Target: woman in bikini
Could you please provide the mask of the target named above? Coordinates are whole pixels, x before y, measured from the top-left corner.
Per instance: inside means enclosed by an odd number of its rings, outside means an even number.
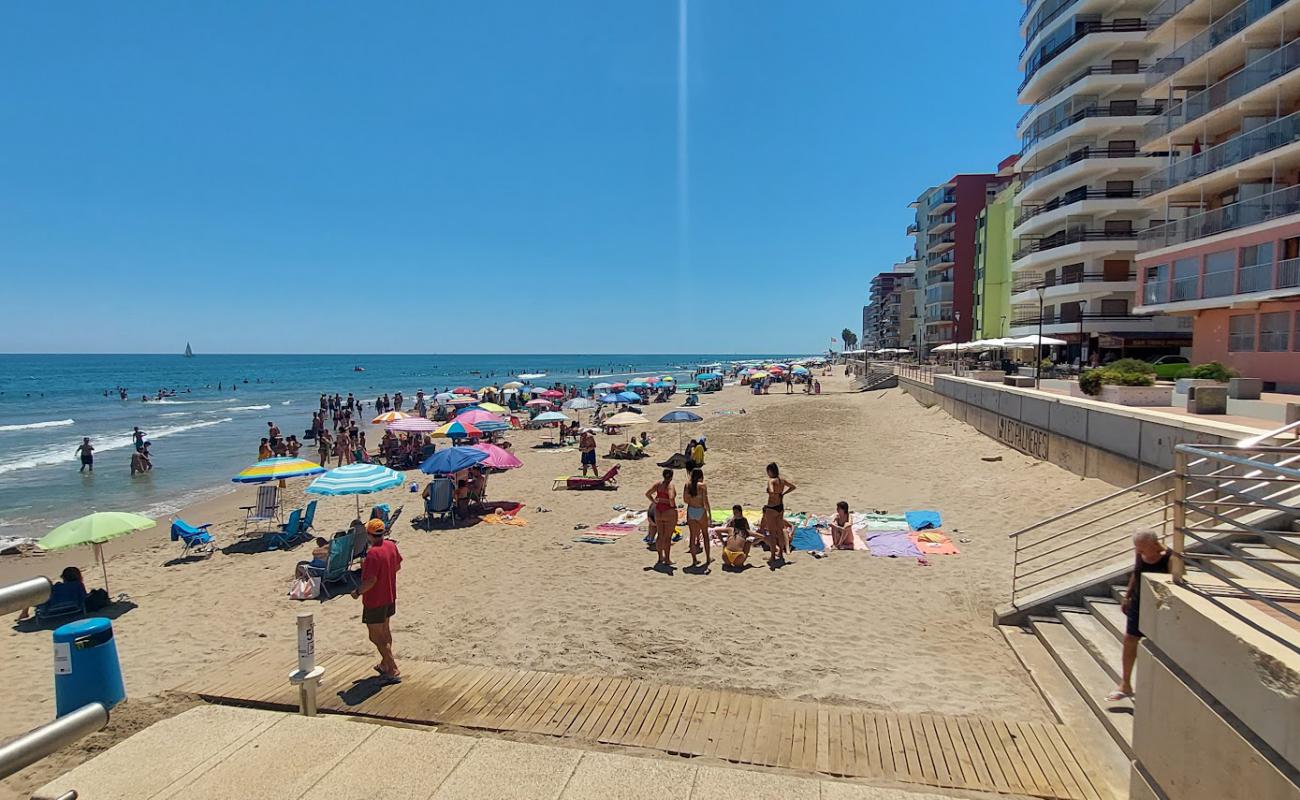
[[[654,521],[656,532],[656,550],[658,558],[656,566],[672,566],[670,553],[677,520],[676,501],[676,490],[672,485],[673,469],[664,469],[662,473],[663,479],[651,487],[644,495],[650,501],[655,512]]]
[[[766,469],[768,479],[766,488],[767,502],[763,507],[759,533],[766,537],[770,553],[768,564],[773,564],[784,560],[784,554],[789,549],[784,514],[784,496],[796,489],[795,485],[780,476],[777,463],[770,463]]]
[[[698,565],[697,557],[702,547],[706,558],[705,567],[712,563],[708,526],[711,518],[711,509],[708,496],[707,484],[703,480],[703,471],[697,468],[693,470],[684,491],[687,523],[689,531],[689,544],[693,567]]]
[[[728,535],[723,548],[722,555],[724,569],[741,570],[750,552],[751,544],[749,521],[744,517],[742,507],[738,505],[733,505],[733,517],[727,522]]]

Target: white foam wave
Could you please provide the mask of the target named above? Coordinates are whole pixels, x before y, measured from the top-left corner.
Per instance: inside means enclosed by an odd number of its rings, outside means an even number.
[[[292,404],[293,400],[285,400],[280,403],[280,405],[286,406]]]
[[[73,425],[75,421],[69,418],[68,419],[22,424],[0,425],[0,431],[17,431],[68,426]]]
[[[265,410],[270,408],[269,404],[264,404],[260,405],[240,406],[231,407],[225,410],[230,412],[239,411],[250,411]]]
[[[184,411],[176,411],[174,412],[167,412],[160,415],[162,417],[168,417],[187,416],[192,412]]]
[[[59,445],[14,452],[9,459],[0,462],[0,475],[32,468],[62,464],[75,464],[76,460],[75,450],[80,441],[74,440]],[[209,427],[232,421],[233,418],[226,417],[221,419],[204,421],[159,428],[148,432],[148,439],[152,441],[197,429]],[[127,448],[133,445],[132,435],[106,437],[91,437],[97,453]]]

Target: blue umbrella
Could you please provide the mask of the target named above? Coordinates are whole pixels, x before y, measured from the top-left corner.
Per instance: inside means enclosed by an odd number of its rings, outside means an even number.
[[[689,423],[700,422],[703,418],[691,412],[683,410],[675,410],[666,414],[658,420],[661,423]],[[684,435],[679,435],[679,450],[684,439]]]
[[[433,454],[420,465],[421,471],[427,474],[442,475],[456,473],[487,459],[489,455],[487,452],[466,446],[467,447],[452,447],[437,451]]]
[[[612,394],[607,394],[599,398],[599,402],[603,404],[613,404],[625,402],[619,393],[610,393]]]
[[[509,423],[504,422],[484,421],[474,423],[475,427],[484,432],[493,432],[509,430],[510,426]]]
[[[622,391],[613,396],[617,397],[619,402],[632,403],[639,403],[643,402],[641,396],[632,391]]]
[[[710,380],[724,377],[721,374],[712,372],[702,373],[696,376],[695,377],[699,380]]]
[[[638,388],[649,388],[650,384],[642,381],[634,381],[626,384],[627,388],[631,389]]]
[[[403,483],[404,479],[401,473],[378,464],[353,463],[339,467],[326,473],[315,480],[307,488],[305,492],[330,496],[357,495],[357,516],[360,517],[360,504],[359,495],[373,493],[397,486]]]

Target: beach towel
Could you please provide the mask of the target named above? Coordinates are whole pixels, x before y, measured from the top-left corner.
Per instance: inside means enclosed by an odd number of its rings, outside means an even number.
[[[906,532],[910,530],[905,516],[897,515],[866,513],[853,513],[852,518],[852,523],[855,531],[879,532]]]
[[[909,538],[912,542],[923,555],[957,555],[961,552],[942,531],[928,529],[921,532],[914,532],[909,534]]]
[[[480,516],[480,521],[486,524],[497,525],[507,525],[519,527],[527,526],[527,521],[502,514],[492,513]]]
[[[608,544],[618,542],[620,537],[616,536],[594,534],[583,534],[573,538],[573,542],[585,543]]]
[[[854,531],[852,535],[852,547],[847,549],[866,551],[870,549],[863,537],[862,533]],[[819,535],[822,540],[826,550],[833,550],[833,538],[829,530],[819,529]]]
[[[823,541],[823,537],[818,533],[816,529],[809,527],[799,527],[794,530],[791,542],[791,549],[796,550],[823,551],[828,545]]]
[[[873,556],[884,557],[901,557],[920,558],[923,554],[910,538],[911,534],[904,532],[880,532],[878,533],[868,533],[866,541],[867,547]]]
[[[507,517],[512,517],[517,515],[523,508],[523,503],[500,501],[490,501],[482,503],[483,509],[490,513],[495,513]]]
[[[724,524],[731,519],[733,513],[728,509],[712,509],[711,522],[719,525]],[[751,524],[751,528],[756,528],[762,517],[761,510],[752,508],[742,508],[742,514]]]
[[[941,527],[941,521],[940,514],[935,511],[907,511],[905,514],[906,521],[909,527],[914,531],[919,531],[931,528],[937,528]]]

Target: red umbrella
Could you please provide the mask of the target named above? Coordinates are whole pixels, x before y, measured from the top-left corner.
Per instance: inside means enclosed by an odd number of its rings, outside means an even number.
[[[554,404],[547,400],[541,399],[538,399],[527,402],[525,405],[529,407],[535,407],[544,408],[549,410],[555,408]]]
[[[457,387],[451,391],[452,393],[460,395],[471,395],[474,393],[472,389],[463,386],[461,387]]]
[[[626,388],[626,383],[621,382],[611,383],[610,388],[617,390],[620,390]]]
[[[541,396],[545,398],[564,398],[564,393],[557,390],[553,390],[548,390],[541,393]]]
[[[645,383],[653,385],[659,382],[661,378],[655,377],[647,377],[647,378],[640,379]]]

